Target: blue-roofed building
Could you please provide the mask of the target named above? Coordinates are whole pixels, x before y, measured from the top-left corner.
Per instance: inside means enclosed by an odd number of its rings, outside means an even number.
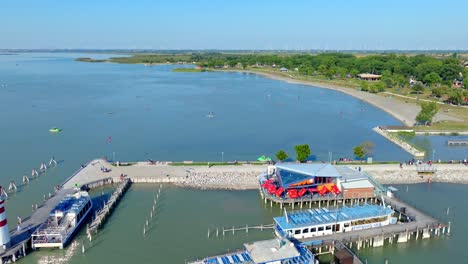
[[[236,263],[243,264],[265,264],[269,263],[274,264],[315,264],[315,256],[307,248],[301,245],[292,243],[288,238],[279,238],[277,239],[273,239],[253,242],[244,244],[245,250],[218,256],[209,257],[200,261],[190,262],[190,264],[232,264]]]
[[[374,197],[375,185],[369,181],[368,175],[347,166],[335,165],[327,163],[279,163],[268,167],[268,170],[264,177],[260,180],[262,189],[264,193],[281,199],[296,199],[311,198],[318,195],[322,196],[328,194],[347,199],[358,198],[369,198]]]
[[[285,211],[285,215],[280,217],[273,217],[276,224],[275,232],[280,237],[284,237],[300,239],[318,236],[328,235],[333,233],[350,232],[370,228],[374,228],[396,223],[396,218],[391,216],[395,213],[391,208],[379,205],[374,205],[367,204],[363,205],[358,205],[351,207],[344,206],[339,208],[314,208],[305,210],[290,212]]]
[[[309,181],[311,183],[302,185],[311,186],[317,185],[323,183],[328,183],[332,182],[341,176],[337,169],[332,165],[327,163],[319,164],[294,164],[287,163],[283,164],[276,164],[276,174],[280,183],[281,187],[285,188],[296,187],[300,187],[300,185],[296,186],[298,184]]]

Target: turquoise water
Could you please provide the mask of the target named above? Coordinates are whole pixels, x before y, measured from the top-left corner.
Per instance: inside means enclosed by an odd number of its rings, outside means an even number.
[[[468,136],[445,136],[435,135],[427,136],[423,135],[419,135],[414,137],[409,141],[423,149],[426,153],[426,158],[429,159],[439,160],[437,159],[446,160],[462,160],[468,157],[468,146],[448,146],[447,141],[450,140],[468,140]]]
[[[0,56],[0,146],[1,170],[0,183],[6,187],[11,179],[20,182],[22,174],[30,174],[31,169],[55,156],[61,163],[10,197],[6,206],[10,228],[14,227],[17,215],[25,216],[29,214],[33,203],[40,203],[44,194],[52,191],[54,186],[68,177],[82,164],[93,158],[114,155],[119,160],[221,160],[224,151],[224,160],[240,160],[253,159],[263,154],[273,156],[278,149],[284,149],[292,155],[293,145],[301,143],[309,143],[314,159],[328,160],[328,153],[332,151],[334,159],[352,156],[352,147],[370,139],[376,145],[374,157],[378,160],[407,160],[409,155],[373,132],[371,128],[378,125],[396,125],[400,123],[380,110],[361,101],[334,91],[281,82],[249,74],[233,73],[173,73],[171,65],[154,66],[74,62],[75,57],[98,57],[90,54],[33,54]],[[22,263],[92,263],[101,262],[124,263],[176,263],[241,247],[243,242],[272,237],[272,233],[267,231],[208,239],[206,230],[219,226],[235,226],[272,223],[271,217],[280,213],[278,209],[264,208],[256,191],[237,192],[221,191],[197,191],[166,187],[161,212],[147,237],[142,237],[142,224],[149,213],[156,186],[134,185],[103,230],[83,254],[80,247],[70,247],[64,251],[40,251],[32,254]],[[424,244],[408,245],[362,253],[378,264],[385,257],[398,258],[403,247],[410,247],[401,258],[420,258],[429,263],[437,257],[427,257],[421,252],[428,248],[433,255],[440,244],[441,251],[437,255],[452,255],[460,259],[464,254],[457,243],[463,241],[463,225],[454,223],[454,234],[448,239],[429,241]],[[462,194],[467,192],[466,186],[454,186],[460,190],[442,195],[429,210],[441,210],[449,203],[454,205],[453,214],[468,216],[462,211]],[[434,184],[432,190],[425,190],[425,185],[414,185],[422,190],[407,193],[409,201],[422,203],[421,196],[429,199],[444,186]],[[447,159],[460,155],[437,149],[437,156]],[[54,126],[62,128],[63,132],[52,135],[48,130]],[[205,117],[210,111],[215,113],[214,119]],[[440,148],[435,139],[433,146]],[[76,241],[84,239],[82,233]]]
[[[468,255],[466,248],[468,229],[466,222],[468,215],[466,208],[466,195],[468,192],[468,186],[455,184],[434,183],[430,184],[425,184],[409,185],[406,192],[407,185],[393,185],[400,190],[396,195],[403,200],[444,222],[451,221],[451,235],[423,240],[412,240],[408,243],[398,244],[372,249],[364,249],[359,252],[364,259],[368,259],[369,263],[383,263],[385,258],[389,258],[389,263],[445,263],[447,260],[454,263],[467,263]],[[449,213],[447,216],[447,208],[450,206]]]

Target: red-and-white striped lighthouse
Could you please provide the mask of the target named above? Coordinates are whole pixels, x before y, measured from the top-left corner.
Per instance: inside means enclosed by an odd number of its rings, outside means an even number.
[[[0,247],[4,248],[9,246],[10,240],[9,229],[8,229],[6,212],[5,211],[5,202],[4,198],[2,194],[3,193],[3,189],[0,185]]]

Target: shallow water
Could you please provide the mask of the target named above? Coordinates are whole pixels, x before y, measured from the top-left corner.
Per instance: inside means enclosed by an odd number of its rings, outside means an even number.
[[[352,156],[352,147],[370,139],[376,145],[374,157],[378,160],[407,160],[409,155],[373,132],[371,128],[378,125],[398,125],[398,121],[382,111],[361,101],[335,91],[281,82],[250,74],[232,73],[173,73],[171,65],[148,67],[141,65],[128,65],[74,62],[75,57],[97,57],[89,54],[50,54],[40,53],[0,56],[0,155],[2,167],[0,182],[5,187],[10,180],[21,181],[21,175],[30,173],[32,167],[39,167],[40,162],[47,162],[53,154],[61,163],[8,199],[7,211],[10,228],[14,228],[17,215],[29,215],[32,203],[40,203],[44,194],[52,191],[54,186],[68,177],[83,163],[97,157],[107,156],[122,160],[143,160],[149,158],[157,160],[238,160],[254,159],[263,154],[273,156],[278,149],[285,149],[291,156],[294,144],[309,143],[314,159],[328,160],[329,151],[333,153],[333,159]],[[114,263],[145,263],[157,261],[161,263],[180,263],[185,260],[219,253],[242,246],[242,242],[272,237],[271,232],[254,232],[215,239],[207,239],[207,227],[271,223],[271,216],[281,213],[276,209],[264,209],[257,192],[201,191],[166,188],[160,216],[154,223],[154,228],[146,238],[142,238],[142,226],[150,208],[156,186],[134,185],[103,230],[93,241],[93,245],[82,255],[80,247],[69,247],[64,251],[39,251],[28,256],[24,263],[64,263],[56,258],[72,263],[94,263],[105,260]],[[468,190],[463,185],[458,192],[443,195],[439,207],[460,201],[458,195]],[[378,262],[385,256],[395,257],[400,252],[385,248],[382,254],[371,252],[369,258]],[[437,150],[437,156],[448,159],[452,157],[452,151]],[[410,255],[424,247],[416,245],[414,250],[404,253],[407,257],[423,255]],[[48,130],[56,125],[64,131],[53,135]],[[205,116],[210,112],[216,113],[212,119]],[[407,199],[418,201],[419,195]],[[456,254],[448,248],[447,254]],[[429,245],[440,242],[430,240]],[[457,233],[447,241],[457,238]],[[84,239],[82,234],[76,241]],[[457,249],[457,244],[449,246]]]

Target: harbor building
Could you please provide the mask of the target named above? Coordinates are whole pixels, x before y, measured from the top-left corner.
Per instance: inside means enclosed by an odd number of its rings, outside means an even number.
[[[278,239],[273,239],[253,242],[244,244],[245,250],[234,252],[228,254],[210,257],[204,259],[200,261],[190,262],[192,264],[229,264],[234,263],[257,264],[269,264],[267,263],[276,264],[316,264],[314,255],[304,246],[293,243],[286,238],[276,238]]]
[[[328,163],[313,164],[279,163],[268,167],[266,172],[260,175],[259,179],[261,192],[267,197],[277,202],[289,202],[311,200],[317,200],[324,196],[335,199],[370,198],[380,194],[383,190],[366,174],[360,171],[346,166],[328,164]]]

